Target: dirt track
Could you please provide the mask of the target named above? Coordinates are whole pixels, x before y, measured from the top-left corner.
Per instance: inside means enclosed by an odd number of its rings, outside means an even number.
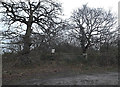
[[[93,74],[87,74],[75,75],[64,77],[63,76],[61,77],[55,76],[51,78],[41,79],[33,79],[19,82],[16,84],[23,85],[118,85],[118,73],[116,72],[106,72],[108,73],[104,73],[98,74],[99,73]]]

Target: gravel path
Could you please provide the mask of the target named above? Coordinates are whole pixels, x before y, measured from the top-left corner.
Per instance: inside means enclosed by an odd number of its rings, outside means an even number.
[[[46,79],[33,79],[25,81],[20,82],[17,84],[26,85],[118,85],[118,73],[116,72],[106,72],[108,73],[97,74],[99,73],[95,74],[84,74],[72,76],[64,77],[57,77]]]

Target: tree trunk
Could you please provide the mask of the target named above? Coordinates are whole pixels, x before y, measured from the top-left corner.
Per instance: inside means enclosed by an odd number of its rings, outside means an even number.
[[[86,48],[86,45],[85,47],[86,39],[87,39],[86,36],[84,29],[85,28],[81,25],[79,25],[82,36],[81,37],[81,43],[82,53],[83,57],[87,60],[87,55],[86,51],[88,47],[89,43]]]
[[[21,63],[22,61],[24,65],[27,65],[31,63],[31,60],[29,55],[30,51],[31,42],[31,38],[30,38],[32,30],[31,28],[32,24],[28,24],[27,27],[27,29],[23,40],[24,42],[23,50],[22,54]]]

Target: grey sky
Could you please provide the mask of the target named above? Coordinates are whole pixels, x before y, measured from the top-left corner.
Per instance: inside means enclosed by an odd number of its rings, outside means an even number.
[[[120,0],[57,0],[63,4],[62,7],[63,5],[63,12],[65,15],[64,19],[65,18],[68,18],[71,14],[71,12],[74,11],[72,10],[82,6],[84,4],[88,4],[89,7],[100,8],[104,8],[106,10],[110,10],[108,9],[112,10],[113,13],[118,14],[118,3]]]

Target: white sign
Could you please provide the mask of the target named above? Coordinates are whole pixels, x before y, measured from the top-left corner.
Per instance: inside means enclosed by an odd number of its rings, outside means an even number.
[[[51,53],[55,53],[55,49],[52,49]]]
[[[84,55],[87,61],[87,53],[83,53],[83,57]]]

